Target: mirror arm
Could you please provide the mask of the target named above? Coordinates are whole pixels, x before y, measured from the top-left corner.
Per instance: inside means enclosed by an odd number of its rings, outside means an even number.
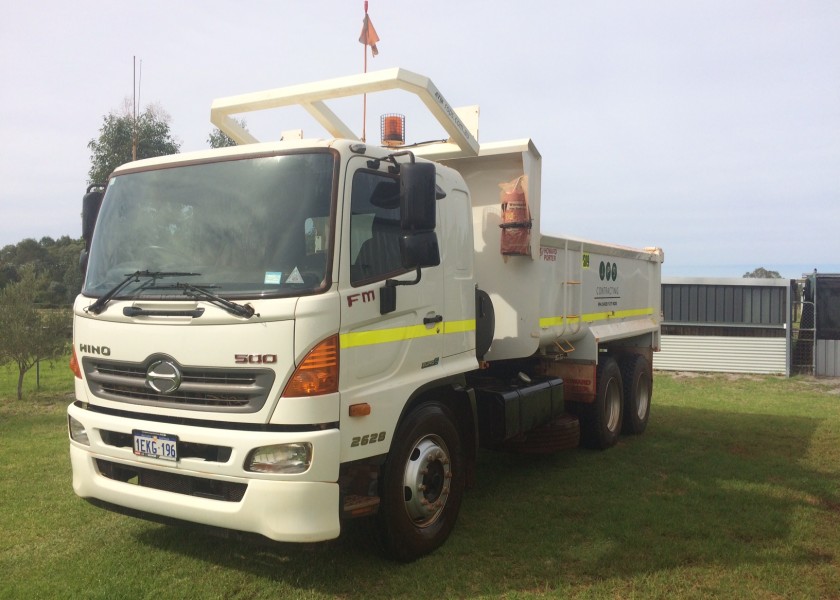
[[[403,150],[401,151],[395,152],[388,155],[385,160],[390,162],[394,165],[391,169],[391,172],[395,173],[399,172],[400,165],[397,161],[396,158],[400,156],[409,156],[410,160],[410,163],[415,163],[415,156],[413,152],[409,150]]]
[[[387,279],[384,286],[380,288],[380,314],[384,315],[396,311],[396,290],[398,286],[405,285],[415,285],[419,283],[421,279],[421,269],[418,265],[415,279],[411,281],[404,281],[392,279]]]
[[[418,266],[416,270],[416,278],[411,281],[403,281],[399,280],[391,279],[386,280],[385,285],[392,288],[397,286],[406,285],[417,285],[421,280],[421,267]]]

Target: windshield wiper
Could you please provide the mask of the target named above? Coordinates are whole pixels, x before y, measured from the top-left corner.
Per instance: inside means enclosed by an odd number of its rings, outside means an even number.
[[[159,271],[157,272],[145,270],[142,271],[138,270],[130,274],[126,274],[124,279],[87,308],[87,312],[97,315],[104,311],[108,302],[127,286],[133,282],[139,282],[141,278],[149,278],[152,280],[143,284],[140,289],[143,289],[149,285],[153,284],[157,279],[165,277],[176,277],[197,276],[201,273],[181,272],[167,272]]]
[[[242,305],[224,298],[210,291],[204,287],[200,287],[192,284],[179,282],[174,284],[173,288],[182,289],[185,295],[202,299],[212,304],[220,307],[235,315],[246,318],[250,318],[256,314],[254,308],[250,304],[246,305]]]

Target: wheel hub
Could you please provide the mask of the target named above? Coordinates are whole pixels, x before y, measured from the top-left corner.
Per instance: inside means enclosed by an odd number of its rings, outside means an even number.
[[[406,511],[415,524],[422,527],[430,525],[438,519],[443,510],[449,495],[452,476],[450,456],[444,442],[436,436],[426,436],[415,444],[407,462],[404,474],[404,495]]]
[[[618,383],[615,379],[610,379],[607,386],[605,402],[606,423],[608,431],[616,431],[618,427],[621,413],[621,392]]]

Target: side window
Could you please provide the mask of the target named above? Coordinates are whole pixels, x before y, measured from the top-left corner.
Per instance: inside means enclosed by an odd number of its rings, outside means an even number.
[[[351,249],[351,285],[366,283],[386,278],[407,271],[402,266],[399,243],[401,234],[400,215],[399,181],[393,177],[375,172],[359,171],[353,177],[351,201],[350,241]]]

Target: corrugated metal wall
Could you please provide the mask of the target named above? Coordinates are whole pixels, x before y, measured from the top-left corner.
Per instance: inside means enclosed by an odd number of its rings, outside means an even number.
[[[770,374],[787,374],[786,341],[784,337],[765,337],[755,338],[728,336],[704,336],[662,335],[661,351],[654,354],[653,367],[658,370]]]
[[[654,369],[673,370],[773,374],[789,374],[791,284],[790,280],[664,278],[662,286],[663,321],[661,351],[654,356]]]
[[[815,373],[821,376],[840,377],[840,340],[820,340],[816,340],[815,357]]]
[[[787,321],[787,300],[790,289],[788,285],[744,284],[739,281],[724,283],[722,279],[713,284],[710,280],[696,280],[703,283],[691,283],[687,280],[680,279],[670,283],[662,282],[662,303],[665,322],[671,324],[704,324],[747,325],[784,326]]]

